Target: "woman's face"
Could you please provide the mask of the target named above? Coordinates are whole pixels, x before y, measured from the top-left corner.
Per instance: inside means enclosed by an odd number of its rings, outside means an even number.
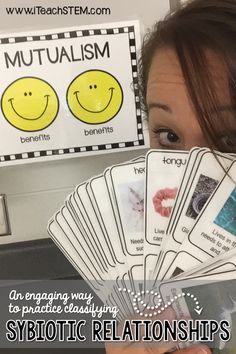
[[[170,49],[161,49],[156,52],[153,58],[149,72],[147,88],[147,102],[149,126],[150,143],[152,148],[176,149],[183,150],[188,150],[194,146],[200,147],[209,145],[202,132],[188,96],[187,90],[179,63],[176,55],[174,51]],[[217,92],[219,93],[223,105],[229,100],[229,92],[226,80],[226,75],[222,76],[223,64],[215,54],[209,52],[209,58],[214,74]]]

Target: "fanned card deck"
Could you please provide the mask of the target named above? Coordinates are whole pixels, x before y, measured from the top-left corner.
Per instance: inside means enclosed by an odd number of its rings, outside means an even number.
[[[89,284],[104,303],[118,307],[119,311],[117,319],[121,320],[134,315],[141,317],[154,317],[171,305],[175,309],[177,318],[185,316],[195,318],[204,314],[206,319],[210,307],[204,295],[214,289],[228,289],[227,296],[229,305],[225,305],[232,323],[236,306],[236,289],[234,281],[236,276],[236,163],[234,155],[227,154],[196,147],[190,151],[150,150],[146,155],[124,163],[107,167],[104,172],[77,186],[64,202],[62,206],[49,221],[48,231],[53,240],[67,258]],[[218,347],[223,349],[224,345],[218,340]],[[187,293],[182,289],[191,289]]]

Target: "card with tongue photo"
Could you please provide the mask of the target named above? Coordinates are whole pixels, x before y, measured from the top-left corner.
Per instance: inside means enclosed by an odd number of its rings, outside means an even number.
[[[187,187],[191,183],[193,176],[193,171],[195,171],[197,163],[199,160],[202,153],[207,150],[204,148],[193,148],[189,153],[186,166],[178,190],[171,214],[168,220],[168,224],[166,228],[165,236],[162,243],[158,259],[153,270],[152,280],[154,278],[154,283],[162,278],[166,271],[173,259],[176,253],[175,250],[171,244],[173,243],[177,245],[175,241],[172,241],[170,234],[177,214],[181,205],[181,201],[183,200],[182,196],[183,196]]]
[[[144,252],[144,278],[146,282],[152,280],[152,273],[158,258],[168,222],[171,212],[178,190],[179,185],[188,159],[188,152],[178,151],[150,150],[146,156],[146,179],[145,212],[145,227],[144,231],[145,235]]]

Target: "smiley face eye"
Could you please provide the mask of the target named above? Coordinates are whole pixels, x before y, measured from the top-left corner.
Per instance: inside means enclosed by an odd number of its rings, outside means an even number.
[[[94,86],[95,90],[97,87],[96,83]]]
[[[32,94],[32,92],[29,92],[30,97]]]
[[[27,96],[27,92],[24,92],[24,96]]]
[[[92,85],[89,85],[89,88],[92,89]]]

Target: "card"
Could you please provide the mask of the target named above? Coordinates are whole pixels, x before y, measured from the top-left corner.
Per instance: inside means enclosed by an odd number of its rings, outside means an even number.
[[[75,197],[77,197],[77,201],[87,227],[92,236],[93,241],[100,252],[103,256],[108,267],[114,267],[115,263],[111,250],[110,251],[109,246],[100,226],[99,220],[97,218],[87,192],[86,188],[87,182],[78,186],[75,191]]]
[[[208,260],[196,267],[192,270],[188,272],[181,273],[178,277],[183,277],[185,278],[189,276],[195,276],[203,274],[212,274],[220,272],[234,270],[236,267],[236,250],[234,247],[233,249]]]
[[[55,214],[55,220],[58,225],[64,233],[69,241],[73,247],[80,255],[86,263],[89,269],[100,278],[103,282],[106,278],[105,271],[102,270],[102,267],[99,267],[98,263],[95,263],[95,258],[91,249],[90,249],[83,236],[77,232],[73,228],[73,221],[71,215],[67,211],[65,206],[63,206],[58,213]]]
[[[116,216],[118,221],[119,228],[125,248],[126,255],[137,257],[143,255],[143,229],[144,207],[144,189],[145,167],[144,163],[142,162],[133,162],[126,164],[114,166],[110,169],[110,181],[114,199]],[[104,176],[107,180],[107,175]]]
[[[74,191],[67,199],[65,203],[67,207],[74,219],[77,227],[80,231],[83,236],[85,241],[91,249],[94,255],[95,259],[100,265],[102,267],[103,271],[107,272],[108,268],[108,266],[105,258],[103,252],[100,251],[99,243],[98,242],[96,238],[91,232],[85,219],[84,220],[84,216],[79,207],[79,202],[78,204],[79,199],[78,195]]]
[[[143,253],[144,231],[144,192],[145,170],[145,165],[143,161],[132,162],[125,164],[114,166],[109,171],[110,178],[108,178],[108,174],[104,174],[108,184],[110,184],[110,191],[113,197],[114,203],[114,209],[120,233],[126,254],[128,269],[130,269],[134,266],[143,264]],[[132,280],[139,288],[139,284],[143,277],[142,272],[139,274],[135,273],[138,278]]]
[[[236,162],[233,162],[231,166],[217,187],[212,195],[208,200],[206,204],[193,227],[181,246],[177,255],[166,276],[169,277],[176,272],[176,267],[183,271],[190,270],[200,262],[206,261],[212,257],[214,257],[228,251],[236,246],[236,221],[235,217],[236,205],[236,189],[234,179],[236,175]]]
[[[174,205],[173,206],[166,230],[166,234],[170,234],[172,230],[172,227],[176,218],[176,214],[178,214],[181,203],[183,199],[182,197],[188,185],[190,184],[193,177],[194,171],[197,165],[197,163],[202,153],[209,149],[203,148],[199,148],[195,147],[197,148],[192,148],[189,152],[189,153],[186,166],[184,171],[183,174],[181,182],[179,186]]]
[[[232,349],[236,347],[235,335],[236,307],[236,270],[231,271],[221,272],[214,274],[209,274],[202,276],[194,277],[190,277],[186,279],[176,279],[161,283],[159,291],[167,307],[170,303],[176,314],[178,319],[185,318],[195,320],[195,321],[206,320],[205,322],[209,324],[209,320],[214,321],[219,326],[222,320],[227,321],[230,331],[230,340],[224,341],[217,334],[211,337],[208,331],[204,330],[198,332],[202,337],[201,342],[208,345],[211,348],[217,348],[222,350],[221,354],[230,352],[230,348]],[[178,347],[179,349],[196,344],[200,341],[192,341],[189,339],[188,341],[180,343]]]
[[[168,223],[166,230],[166,234],[164,239],[161,245],[160,256],[159,254],[158,260],[153,271],[152,279],[154,279],[154,283],[160,279],[162,279],[163,275],[176,254],[175,247],[180,247],[176,243],[171,237],[171,231],[173,227],[176,217],[181,206],[181,202],[183,201],[183,196],[187,187],[191,184],[193,177],[193,171],[195,171],[198,162],[201,155],[206,149],[193,148],[189,154],[188,159],[178,191],[172,210]]]
[[[168,239],[168,242],[166,246],[166,253],[172,251],[172,256],[174,257],[187,235],[208,199],[214,191],[225,173],[224,169],[219,165],[222,164],[226,170],[232,162],[232,157],[209,151],[204,151],[199,154],[191,171],[190,171],[189,183],[185,186],[185,190],[182,195],[182,199],[178,204],[178,210],[176,214],[175,222],[172,226],[172,232]],[[165,252],[162,257],[162,268],[157,275],[159,279],[163,279],[167,270],[168,270],[171,261],[169,256],[165,261]]]
[[[206,151],[201,156],[196,170],[194,174],[191,183],[185,191],[181,205],[179,209],[175,224],[172,230],[172,236],[175,240],[177,242],[181,244],[197,218],[208,199],[214,191],[220,181],[231,164],[234,158],[216,152]]]
[[[95,206],[98,217],[100,220],[101,227],[106,238],[109,243],[117,263],[121,264],[125,264],[125,254],[120,237],[118,230],[117,223],[112,210],[112,206],[106,184],[105,179],[103,175],[93,177],[89,182],[88,187],[88,193],[93,201],[93,205]]]
[[[72,259],[75,259],[75,254],[72,252],[76,251],[77,255],[79,255],[79,264],[78,262],[79,269],[83,268],[83,264],[86,264],[86,269],[88,269],[90,278],[88,278],[87,273],[79,271],[82,276],[85,274],[85,279],[98,279],[101,290],[104,295],[103,301],[106,298],[106,302],[110,303],[112,298],[121,311],[120,315],[121,317],[123,312],[127,317],[127,313],[124,309],[125,302],[124,298],[122,303],[118,297],[114,295],[114,288],[115,284],[110,281],[115,277],[110,273],[104,273],[94,262],[93,256],[89,248],[85,242],[82,236],[78,237],[78,233],[74,233],[73,227],[73,223],[70,216],[67,211],[66,207],[62,207],[60,212],[55,215],[55,220],[60,228],[64,234],[63,246],[67,254],[72,255]],[[54,234],[54,240],[57,236],[58,239],[58,233]],[[69,243],[65,243],[65,235]]]
[[[93,267],[90,269],[86,263],[85,263],[81,253],[78,252],[57,223],[54,219],[51,219],[48,224],[48,231],[51,237],[55,243],[60,249],[66,257],[83,278],[89,283],[91,287],[97,291],[99,291],[103,285],[103,280],[100,275],[96,272],[98,271],[92,272]]]
[[[146,184],[145,207],[145,230],[144,259],[144,276],[146,281],[152,280],[151,275],[157,261],[163,239],[165,235],[167,225],[178,190],[179,185],[187,162],[188,154],[187,152],[180,151],[172,152],[174,151],[151,150],[146,154]]]

